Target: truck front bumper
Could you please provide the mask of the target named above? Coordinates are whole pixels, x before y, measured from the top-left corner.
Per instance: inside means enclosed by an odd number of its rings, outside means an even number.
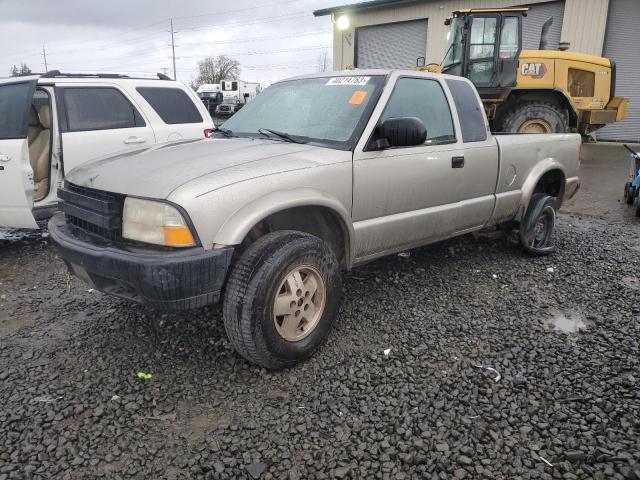
[[[200,247],[178,250],[124,249],[112,243],[97,242],[91,235],[72,225],[67,224],[63,214],[57,213],[49,222],[50,237],[70,270],[78,277],[97,290],[161,310],[170,311],[178,311],[205,306],[219,301],[233,252],[233,248],[227,248],[207,251]]]

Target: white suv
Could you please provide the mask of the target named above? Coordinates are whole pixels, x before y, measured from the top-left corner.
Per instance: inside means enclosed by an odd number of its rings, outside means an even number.
[[[143,149],[160,143],[206,138],[215,126],[204,104],[191,89],[161,74],[156,78],[136,78],[112,74],[78,75],[54,71],[40,76],[20,77],[0,80],[0,227],[19,228],[38,228],[36,221],[51,216],[57,207],[57,187],[61,186],[66,172],[92,159],[124,152]]]

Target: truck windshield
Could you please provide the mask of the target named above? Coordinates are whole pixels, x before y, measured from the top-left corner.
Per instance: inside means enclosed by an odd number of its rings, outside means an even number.
[[[456,64],[461,62],[463,50],[462,36],[463,32],[464,21],[462,17],[457,17],[452,19],[448,36],[447,53],[442,65],[445,67]]]
[[[259,131],[268,129],[284,133],[301,141],[339,147],[349,146],[358,132],[358,128],[368,117],[384,81],[384,76],[343,76],[313,78],[285,81],[272,85],[250,102],[223,125],[224,129],[236,136],[265,137]]]

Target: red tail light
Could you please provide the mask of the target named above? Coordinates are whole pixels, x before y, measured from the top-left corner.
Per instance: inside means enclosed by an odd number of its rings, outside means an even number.
[[[214,131],[214,129],[204,129],[204,136],[205,138],[209,138],[211,136]]]
[[[579,162],[582,162],[583,156],[583,146],[582,142],[579,146],[579,153],[578,158]]]

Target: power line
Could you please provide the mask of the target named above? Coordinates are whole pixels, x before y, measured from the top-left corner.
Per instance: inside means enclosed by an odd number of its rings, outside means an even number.
[[[327,45],[322,45],[320,46],[304,47],[288,49],[272,50],[259,51],[245,52],[229,52],[228,55],[231,56],[260,55],[279,53],[286,53],[300,51],[304,51],[324,49],[331,48]],[[195,55],[190,55],[182,56],[179,58],[203,58],[209,55],[204,54],[197,54]],[[214,57],[218,57],[221,55],[211,56]]]
[[[260,55],[280,53],[285,53],[301,51],[311,51],[313,50],[328,49],[332,47],[329,45],[319,45],[317,46],[302,47],[287,49],[264,50],[260,51],[238,52],[230,52],[225,55],[234,56],[245,56]],[[132,65],[145,65],[167,61],[173,57],[162,57],[144,62],[132,62],[120,63],[110,66],[101,68],[108,70],[120,68]],[[214,58],[222,56],[220,55],[208,55],[205,53],[200,54],[186,55],[176,56],[175,59],[187,59],[213,57]],[[64,62],[64,65],[85,65],[92,62],[84,62],[80,63],[76,62]],[[129,58],[129,56],[120,58]]]
[[[165,23],[167,19],[149,24],[120,32],[116,34],[112,34],[92,40],[87,40],[82,42],[83,46],[97,42],[101,42],[104,40],[116,37],[121,37],[128,34],[133,32],[150,28],[161,23]],[[66,49],[61,51],[68,52],[77,52],[77,48],[78,42],[70,42],[64,42],[58,45],[60,46],[71,45],[72,43],[75,47],[72,49]],[[23,56],[27,54],[31,55],[35,55],[24,51],[22,52],[8,53],[4,53],[0,55],[0,57],[15,56]],[[130,39],[125,41],[131,41]]]
[[[238,26],[249,25],[259,23],[269,23],[275,21],[279,21],[291,18],[296,18],[308,15],[305,13],[301,13],[297,14],[289,14],[262,18],[249,21],[244,21],[221,23],[211,24],[204,27],[202,26],[197,28],[182,30],[185,31],[198,31],[221,26]],[[171,41],[172,51],[172,57],[175,57],[175,34],[177,33],[173,27],[171,19],[170,24],[171,28],[170,32],[172,37]],[[157,33],[149,34],[133,39],[128,39],[125,41],[129,44],[139,39],[155,37],[164,33],[162,31]],[[93,47],[93,49],[105,49],[107,46],[120,44],[121,42],[116,41],[109,44],[102,45],[101,48]],[[54,56],[62,53],[60,52],[54,54]],[[74,54],[77,50],[73,50]]]
[[[257,8],[261,8],[278,6],[286,4],[293,3],[297,2],[299,0],[285,0],[285,1],[270,3],[271,4],[256,5],[249,7],[232,10],[228,10],[221,12],[205,13],[187,16],[172,17],[175,20],[179,20],[197,18],[208,16],[218,16],[222,14],[235,13],[246,11],[251,11]]]
[[[214,45],[219,45],[237,43],[245,43],[255,41],[265,41],[278,39],[291,38],[293,34],[297,37],[324,34],[329,34],[332,32],[325,30],[316,30],[318,31],[298,32],[294,32],[283,35],[260,37],[254,37],[229,40],[214,41],[210,42],[205,42],[183,43],[182,46],[191,46]]]
[[[113,34],[82,42],[83,46],[96,43],[91,49],[103,49],[109,46],[119,44],[132,42],[141,39],[159,35],[161,32],[128,39],[122,39],[122,36],[135,32],[151,28],[171,20],[172,19],[167,18],[154,22]],[[236,13],[246,11],[251,11],[260,8],[272,7],[296,2],[298,0],[286,0],[283,1],[243,8],[211,13],[205,13],[188,16],[174,17],[174,20],[184,19],[199,18],[209,16],[218,16],[230,13]],[[218,23],[207,26],[198,26],[184,31],[206,30],[214,26],[247,25],[263,21],[263,19],[258,19],[247,23],[241,22]],[[77,53],[76,42],[62,42],[61,46],[74,44],[74,48],[58,50],[57,54],[64,53]],[[24,52],[3,53],[0,58],[11,56],[22,56],[27,55],[34,56],[35,54]],[[104,40],[109,40],[113,38],[120,38],[120,40],[104,43]],[[278,18],[286,18],[290,15],[283,15]],[[308,13],[301,14],[297,16],[308,15]],[[265,20],[276,17],[266,17]],[[294,16],[289,17],[294,18]]]
[[[240,26],[256,24],[257,23],[269,23],[286,19],[290,19],[303,17],[307,17],[309,13],[301,13],[294,14],[288,14],[277,16],[267,17],[256,19],[251,21],[243,22],[238,22],[218,23],[206,25],[198,27],[190,28],[182,28],[182,32],[191,31],[196,31],[207,30],[216,27]]]

